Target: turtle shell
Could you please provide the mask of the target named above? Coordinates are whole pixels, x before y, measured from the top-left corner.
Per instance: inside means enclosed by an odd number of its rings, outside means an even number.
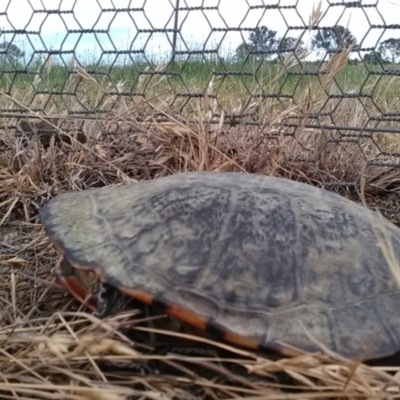
[[[382,241],[391,246],[394,254],[400,261],[400,229],[378,215],[334,193],[290,180],[253,174],[209,172],[190,172],[123,186],[62,194],[47,202],[42,214],[43,227],[70,268],[96,271],[101,281],[138,300],[161,307],[168,313],[198,328],[218,334],[224,340],[250,347],[277,350],[285,354],[293,354],[297,351],[318,351],[321,345],[344,356],[371,359],[390,355],[400,350],[400,292],[381,247]]]

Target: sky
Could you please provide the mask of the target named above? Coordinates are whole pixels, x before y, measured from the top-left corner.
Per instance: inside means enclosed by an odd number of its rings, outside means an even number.
[[[36,50],[54,49],[75,50],[79,55],[97,58],[103,50],[140,50],[145,48],[146,55],[150,58],[154,56],[167,57],[171,54],[172,34],[158,32],[151,34],[147,32],[138,33],[137,29],[172,29],[174,22],[174,6],[178,0],[0,0],[0,30],[5,31],[23,29],[37,33],[29,34],[30,43],[26,35],[20,34],[14,37],[13,42],[30,54],[31,42]],[[179,21],[178,50],[197,49],[205,48],[211,50],[220,46],[221,55],[231,54],[248,36],[248,32],[211,32],[211,28],[253,28],[257,25],[265,25],[278,32],[278,36],[297,37],[303,30],[289,30],[287,26],[306,27],[313,9],[319,1],[313,0],[180,0],[180,7],[209,7],[214,8],[203,12],[195,10],[179,12]],[[320,0],[324,16],[319,26],[331,26],[337,23],[348,27],[363,47],[375,47],[377,43],[390,37],[400,37],[400,30],[370,29],[370,25],[400,24],[400,0],[361,0],[362,4],[375,6],[362,9],[339,6],[329,6],[328,0]],[[95,35],[90,33],[80,34],[68,31],[92,28],[109,32]],[[272,9],[248,8],[263,5],[289,6],[283,10]],[[130,13],[110,11],[129,7],[144,8]],[[2,33],[0,41],[10,40],[14,35]],[[45,11],[58,9],[65,11],[62,15]],[[330,0],[331,3],[347,3],[342,0]],[[302,38],[307,42],[308,34]],[[289,7],[297,4],[296,8]]]

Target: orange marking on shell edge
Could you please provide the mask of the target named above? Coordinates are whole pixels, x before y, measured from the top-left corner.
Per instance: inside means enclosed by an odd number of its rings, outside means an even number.
[[[182,308],[176,306],[168,305],[164,305],[163,310],[165,313],[176,318],[181,321],[186,323],[194,327],[204,331],[206,330],[206,319],[197,316],[191,312],[187,311]],[[133,290],[125,288],[119,288],[120,292],[125,295],[136,299],[148,305],[153,305],[153,297],[145,293],[145,292]]]
[[[180,307],[171,305],[164,305],[163,311],[167,314],[204,332],[207,332],[207,319],[203,317],[200,317],[195,314]],[[258,343],[252,340],[233,333],[222,331],[221,335],[223,340],[229,343],[244,347],[249,349],[258,350],[259,348]],[[152,305],[153,298],[144,292],[125,289],[119,289],[123,294],[136,299],[149,305]]]
[[[236,334],[228,332],[224,332],[222,335],[224,341],[246,348],[254,350],[259,350],[259,346],[258,342],[252,340]]]
[[[72,276],[64,277],[66,276],[58,276],[58,279],[61,285],[65,288],[78,300],[83,304],[89,307],[94,312],[97,308],[97,304],[96,300],[92,296],[87,300],[87,295],[80,285],[76,277]]]
[[[207,330],[206,329],[207,324],[206,319],[198,316],[181,308],[174,306],[166,306],[165,311],[168,314],[194,327],[203,331]]]
[[[144,292],[125,288],[118,288],[119,292],[127,296],[135,299],[147,305],[151,305],[153,301],[153,297],[149,295]]]
[[[92,296],[87,300],[87,293],[83,289],[75,275],[71,274],[67,275],[63,275],[62,267],[61,264],[64,258],[62,255],[57,262],[55,270],[58,282],[70,293],[74,296],[77,300],[86,305],[94,312],[97,308],[97,302]]]

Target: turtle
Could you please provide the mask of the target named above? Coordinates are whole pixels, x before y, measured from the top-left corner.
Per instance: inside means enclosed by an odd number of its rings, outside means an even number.
[[[44,229],[60,256],[55,270],[59,282],[82,303],[86,300],[86,293],[79,279],[79,271],[92,271],[100,285],[97,297],[93,295],[86,304],[93,311],[105,315],[113,314],[127,298],[151,306],[180,321],[225,343],[254,351],[271,351],[286,356],[318,352],[324,347],[344,357],[371,360],[393,355],[400,350],[400,292],[382,244],[389,245],[394,255],[400,260],[400,228],[377,213],[337,193],[308,183],[298,182],[287,178],[240,172],[195,171],[178,173],[128,184],[59,194],[45,204],[41,214]]]

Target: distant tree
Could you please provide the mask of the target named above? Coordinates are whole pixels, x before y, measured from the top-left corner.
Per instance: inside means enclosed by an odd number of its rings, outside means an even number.
[[[356,46],[357,44],[356,38],[352,35],[349,29],[339,25],[334,27],[326,29],[319,30],[311,41],[311,45],[313,49],[320,49],[329,52],[344,50],[352,45]]]
[[[364,55],[362,59],[366,64],[378,64],[379,62],[384,63],[384,61],[382,58],[382,56],[379,51],[371,51],[371,52],[364,54]]]
[[[257,50],[263,51],[268,50],[272,50],[276,48],[278,41],[276,37],[277,33],[276,31],[272,30],[265,26],[261,26],[256,28],[251,34],[250,32],[249,39],[251,46]]]
[[[384,60],[389,62],[394,63],[400,58],[400,38],[390,38],[380,43],[378,50]]]
[[[269,51],[276,50],[279,41],[276,36],[277,32],[270,29],[265,26],[257,26],[257,28],[249,34],[250,47],[252,50],[261,51]],[[274,54],[266,54],[264,58],[269,58]]]
[[[271,51],[271,53],[262,54],[264,59],[271,59],[277,51],[284,53],[291,51],[295,51],[297,54],[305,51],[304,42],[302,41],[297,42],[297,39],[292,37],[279,38],[276,31],[272,30],[265,26],[261,26],[256,28],[249,36],[249,42],[240,44],[236,50],[236,56],[238,59],[242,59],[248,55],[250,51],[261,52],[267,52]],[[256,53],[254,58],[260,58]]]
[[[297,54],[301,53],[305,51],[304,42],[300,40],[301,41],[297,42],[297,39],[292,37],[286,37],[279,40],[278,41],[278,45],[277,47],[280,52],[286,52],[293,51]],[[296,46],[295,50],[294,46]]]
[[[249,47],[249,45],[245,43],[243,43],[239,45],[236,50],[236,56],[238,59],[242,59],[245,58],[248,53]]]
[[[5,51],[5,58],[3,53],[1,58],[4,58],[8,60],[6,61],[17,61],[23,57],[25,56],[25,52],[24,52],[16,45],[12,43],[5,41],[1,43],[0,44],[0,51]]]
[[[246,43],[241,44],[236,50],[236,54],[239,58],[247,55],[251,51],[258,51],[262,52],[267,51],[272,51],[276,50],[279,41],[276,36],[277,32],[272,30],[265,26],[260,26],[250,33],[249,38],[249,43],[245,44]],[[272,57],[273,53],[267,53],[263,55],[263,59],[268,59]],[[257,59],[260,57],[255,55]]]

